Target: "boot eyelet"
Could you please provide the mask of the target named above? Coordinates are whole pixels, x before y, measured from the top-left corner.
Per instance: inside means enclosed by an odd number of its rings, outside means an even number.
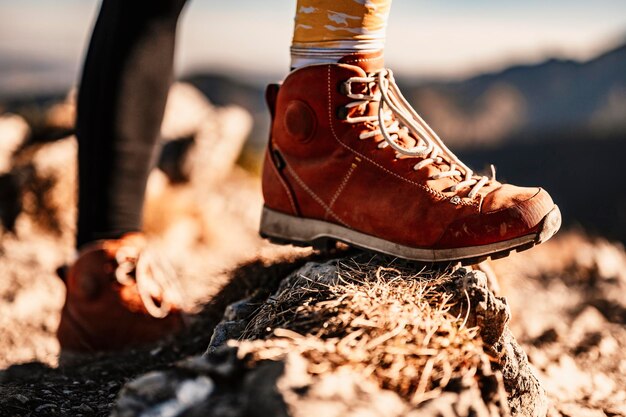
[[[450,198],[450,203],[457,205],[461,203],[462,201],[460,197],[458,196],[454,196]]]
[[[336,117],[340,120],[346,120],[348,117],[348,108],[345,107],[345,106],[341,106],[337,108],[336,113]]]

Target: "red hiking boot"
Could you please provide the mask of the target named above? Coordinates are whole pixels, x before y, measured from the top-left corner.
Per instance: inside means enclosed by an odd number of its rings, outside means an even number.
[[[539,188],[525,188],[501,184],[493,178],[477,175],[457,158],[404,99],[395,82],[391,71],[384,69],[382,54],[355,54],[344,57],[340,63],[307,66],[291,72],[281,85],[269,85],[267,99],[272,117],[271,135],[264,163],[263,180],[264,205],[260,229],[260,235],[281,243],[310,244],[330,239],[408,259],[429,262],[454,262],[473,263],[489,257],[496,258],[508,255],[510,251],[527,249],[550,238],[559,228],[561,219],[559,210],[547,192]]]
[[[74,264],[66,271],[64,279],[67,289],[66,301],[62,313],[57,335],[61,348],[62,355],[120,350],[130,347],[154,342],[183,328],[184,324],[180,306],[182,301],[172,275],[146,247],[146,240],[140,233],[131,233],[117,240],[105,240],[92,243],[83,248]]]

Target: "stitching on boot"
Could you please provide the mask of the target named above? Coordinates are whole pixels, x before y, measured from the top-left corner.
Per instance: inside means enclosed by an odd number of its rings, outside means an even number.
[[[374,58],[367,58],[353,59],[349,59],[345,62],[344,63],[348,64],[360,62],[365,62],[379,60],[383,58],[381,57],[378,57]]]
[[[329,207],[332,208],[332,207],[344,189],[355,170],[357,166],[357,163],[353,162],[350,167],[348,171],[344,177],[340,185],[331,199],[329,203]],[[361,158],[357,157],[356,156],[356,161],[359,162]]]
[[[327,214],[331,215],[334,219],[346,227],[351,227],[342,220],[334,213],[330,207],[326,205],[320,197],[315,194],[294,171],[288,163],[286,166],[287,170],[303,189],[319,204],[326,210]]]
[[[332,106],[331,83],[331,71],[332,65],[327,65],[327,81],[328,103],[328,109],[329,125],[334,138],[340,145],[371,163],[387,173],[413,185],[437,197],[442,200],[448,200],[448,197],[441,193],[429,187],[423,185],[401,176],[391,171],[364,155],[349,146],[340,140],[337,135],[334,128],[334,122],[332,116]],[[476,207],[476,202],[469,202],[461,201],[462,205],[472,206]]]
[[[295,215],[299,215],[299,213],[297,209],[289,188],[279,173],[274,163],[270,157],[270,164],[272,167],[274,172],[279,180],[279,181],[283,187],[287,195],[294,213]],[[278,150],[282,153],[278,147],[274,145],[273,147]]]

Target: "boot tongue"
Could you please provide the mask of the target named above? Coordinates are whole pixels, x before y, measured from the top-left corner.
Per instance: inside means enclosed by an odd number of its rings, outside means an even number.
[[[338,61],[340,63],[354,65],[359,67],[364,70],[367,74],[383,69],[384,67],[384,59],[383,50],[372,52],[359,52],[346,55]]]

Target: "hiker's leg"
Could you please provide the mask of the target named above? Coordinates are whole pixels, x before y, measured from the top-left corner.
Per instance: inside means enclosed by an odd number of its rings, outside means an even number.
[[[158,264],[148,264],[139,269],[139,255],[145,248],[146,240],[140,231],[145,188],[157,141],[172,74],[175,35],[178,18],[185,0],[103,0],[86,59],[78,99],[77,132],[79,148],[79,213],[76,245],[81,249],[78,258],[62,273],[67,291],[57,335],[63,357],[70,353],[81,353],[122,349],[155,341],[184,327],[177,296],[166,286],[147,297],[143,296],[139,281],[148,282],[157,274]]]
[[[314,0],[298,0],[297,5],[293,38],[291,49],[291,65],[293,69],[312,64],[337,62],[343,57],[351,53],[360,52],[378,52],[384,48],[385,34],[389,12],[391,5],[391,0],[364,0],[360,1]]]
[[[120,237],[123,233],[140,230],[146,182],[152,163],[169,87],[172,77],[173,59],[177,21],[186,0],[104,0],[94,30],[84,66],[78,99],[77,132],[79,147],[79,193],[77,239],[77,247],[97,239]]]

